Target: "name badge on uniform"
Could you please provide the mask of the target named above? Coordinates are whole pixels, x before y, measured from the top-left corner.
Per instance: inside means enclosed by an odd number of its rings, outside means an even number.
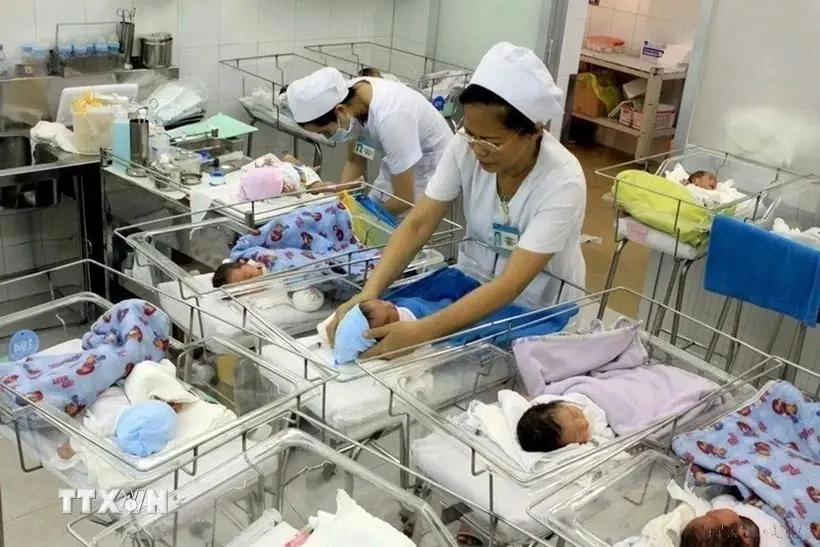
[[[374,159],[376,151],[374,147],[372,147],[365,143],[360,140],[356,142],[354,149],[354,153],[369,160]]]
[[[493,241],[493,246],[497,248],[512,251],[518,244],[520,233],[517,228],[508,224],[497,223],[493,223],[492,233]]]

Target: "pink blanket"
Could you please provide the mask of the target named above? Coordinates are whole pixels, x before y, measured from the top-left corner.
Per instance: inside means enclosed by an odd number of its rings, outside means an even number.
[[[656,364],[629,369],[613,370],[566,379],[546,386],[542,393],[560,395],[574,393],[583,394],[604,410],[610,427],[618,435],[624,435],[641,429],[664,417],[685,413],[695,403],[719,387],[716,383],[676,367]]]
[[[608,330],[598,321],[579,333],[539,336],[520,339],[513,346],[517,366],[529,394],[535,396],[544,394],[561,395],[576,393],[584,395],[604,410],[610,427],[619,436],[644,428],[664,417],[683,413],[703,397],[719,387],[714,382],[676,367],[651,363],[640,337],[640,324],[622,317]]]

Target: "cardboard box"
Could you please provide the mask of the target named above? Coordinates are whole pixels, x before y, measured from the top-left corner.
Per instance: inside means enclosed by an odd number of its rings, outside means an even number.
[[[642,110],[636,107],[634,102],[630,101],[624,101],[620,106],[619,123],[641,130],[643,114]],[[674,106],[670,105],[659,104],[657,111],[655,125],[655,130],[670,129],[674,127],[676,111]]]
[[[573,112],[592,117],[603,117],[607,115],[605,104],[596,95],[593,87],[589,78],[581,77],[584,74],[579,74],[576,80],[573,102]]]

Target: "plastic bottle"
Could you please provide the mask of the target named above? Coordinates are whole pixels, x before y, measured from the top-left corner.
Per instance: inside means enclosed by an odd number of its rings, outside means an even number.
[[[83,40],[78,41],[74,42],[73,47],[74,55],[77,57],[86,57],[89,53],[89,47],[87,42]]]
[[[128,110],[118,105],[114,110],[114,119],[112,123],[112,152],[115,164],[122,166],[127,166],[126,162],[130,160],[130,128]]]
[[[70,58],[73,54],[73,48],[71,43],[66,41],[62,41],[58,45],[58,49],[59,55],[62,59],[66,59]]]
[[[108,44],[106,40],[101,37],[96,39],[94,46],[94,51],[95,55],[100,56],[104,56],[108,55]]]
[[[6,78],[10,76],[8,66],[8,62],[6,54],[4,48],[2,44],[0,44],[0,79]]]
[[[34,45],[31,43],[27,43],[22,46],[22,53],[21,58],[23,65],[23,76],[34,76],[34,62],[33,53]]]
[[[32,50],[33,66],[33,74],[38,76],[47,74],[48,57],[51,47],[46,44],[35,44]]]
[[[209,177],[208,182],[210,186],[220,186],[225,184],[225,174],[221,171],[216,170],[211,172]]]
[[[119,54],[120,47],[118,39],[115,34],[111,34],[107,40],[107,51],[109,55],[115,55]]]

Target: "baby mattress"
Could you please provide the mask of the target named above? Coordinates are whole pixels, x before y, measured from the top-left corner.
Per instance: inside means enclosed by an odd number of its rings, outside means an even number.
[[[472,472],[470,451],[466,446],[440,432],[434,432],[426,437],[412,441],[410,450],[412,466],[423,475],[450,490],[463,499],[484,508],[489,507],[489,475],[485,473],[475,476]],[[495,512],[507,521],[537,537],[543,537],[550,531],[527,514],[527,508],[542,496],[538,487],[526,488],[502,476],[495,474],[493,482]],[[528,538],[516,529],[500,521],[497,533],[501,543],[525,542]],[[556,495],[553,503],[539,504],[538,509],[545,514],[542,519],[546,520],[552,507],[580,491],[581,486],[566,487]],[[475,511],[469,515],[485,528],[489,526],[489,516],[481,511]]]
[[[333,312],[336,306],[327,301],[324,306],[315,312],[302,312],[287,304],[268,306],[268,303],[275,301],[277,295],[286,300],[287,294],[277,293],[276,289],[268,289],[264,293],[246,295],[236,298],[254,312],[291,335],[308,332]],[[202,314],[202,327],[205,332],[199,333],[199,319],[194,322],[194,330],[204,337],[218,335],[232,340],[242,345],[249,345],[253,343],[253,337],[230,325],[226,325],[223,321],[227,321],[237,325],[242,325],[243,314],[236,302],[225,298],[218,291],[199,298],[198,306],[210,314]],[[172,320],[176,324],[187,330],[190,320],[191,309],[188,305],[168,297],[162,293],[197,304],[194,299],[188,298],[195,292],[187,286],[180,287],[178,280],[159,283],[156,288],[159,292],[159,304]],[[196,292],[213,291],[211,280],[214,274],[209,273],[193,276],[193,282],[198,288]],[[256,329],[262,328],[253,318],[249,316],[250,326]]]
[[[345,379],[362,373],[358,365],[345,365],[337,368],[341,374],[339,378],[326,383],[325,420],[330,426],[355,438],[363,438],[387,425],[397,423],[400,419],[389,416],[389,390],[372,377],[366,375],[346,381]],[[401,378],[403,389],[412,392],[417,398],[433,408],[450,399],[471,393],[475,384],[475,375],[465,373],[465,367],[473,366],[472,361],[464,362],[464,367],[455,366],[435,368],[420,375]],[[304,375],[304,361],[290,352],[285,352],[274,346],[267,346],[262,348],[262,356],[278,366],[282,366],[295,374]],[[333,368],[333,357],[331,349],[318,346],[319,336],[313,335],[297,340],[303,345],[311,349],[329,367]],[[322,397],[313,397],[305,403],[310,412],[322,418]],[[482,378],[482,382],[505,381],[508,371],[502,367],[493,367],[492,372],[496,377]],[[269,377],[272,382],[277,382],[277,378]]]

